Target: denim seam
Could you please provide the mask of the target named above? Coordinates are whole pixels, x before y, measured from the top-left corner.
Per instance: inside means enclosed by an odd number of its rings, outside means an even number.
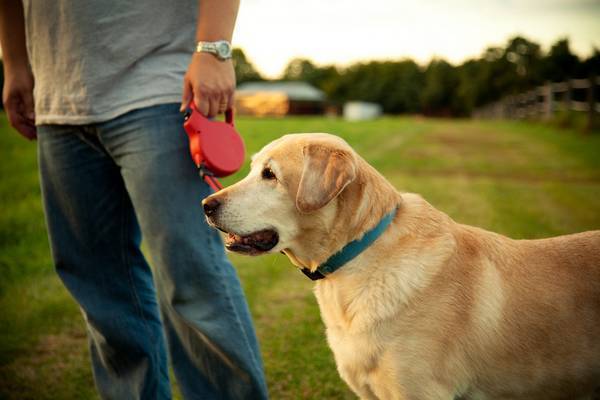
[[[97,144],[93,143],[90,139],[86,137],[86,133],[81,129],[77,129],[75,134],[79,137],[81,141],[85,142],[86,144],[104,156],[108,156],[108,153],[103,144],[98,135],[98,140],[99,144],[104,147],[101,147]]]
[[[155,362],[152,363],[155,369],[159,368],[159,363],[157,362],[160,358],[158,354],[158,346],[156,346],[156,338],[147,320],[144,315],[140,299],[136,289],[132,273],[132,268],[129,256],[128,257],[127,246],[123,246],[121,254],[127,273],[127,275],[133,299],[133,303],[136,311],[142,321],[152,340],[154,351],[152,354]],[[122,242],[127,245],[130,234],[129,236],[129,224],[131,221],[125,207],[122,207],[122,217],[123,221],[122,232]],[[126,192],[122,194],[121,202],[125,206],[127,193]],[[158,370],[154,370],[154,375],[158,376],[160,371]]]
[[[221,285],[225,288],[227,300],[229,303],[229,305],[235,315],[235,319],[240,329],[244,334],[244,341],[246,345],[247,351],[251,354],[254,366],[254,374],[262,375],[260,364],[258,361],[257,356],[253,350],[248,337],[248,333],[244,327],[244,326],[235,307],[233,306],[233,302],[229,294],[229,290],[227,285]],[[257,348],[257,351],[260,351],[260,348]]]

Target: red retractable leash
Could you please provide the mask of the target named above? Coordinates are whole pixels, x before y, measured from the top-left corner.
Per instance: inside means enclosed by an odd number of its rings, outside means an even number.
[[[233,110],[227,110],[225,114],[225,121],[210,120],[202,115],[196,108],[192,100],[189,106],[189,110],[185,114],[183,126],[189,138],[190,152],[193,160],[199,170],[200,175],[208,185],[216,191],[224,188],[216,177],[226,177],[238,171],[243,164],[245,151],[243,140],[234,127],[234,121]]]

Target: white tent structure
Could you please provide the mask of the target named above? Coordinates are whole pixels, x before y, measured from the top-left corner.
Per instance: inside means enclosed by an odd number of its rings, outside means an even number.
[[[379,104],[368,102],[364,102],[354,101],[345,103],[343,110],[343,115],[346,120],[353,121],[367,120],[376,118],[382,115],[382,108]]]

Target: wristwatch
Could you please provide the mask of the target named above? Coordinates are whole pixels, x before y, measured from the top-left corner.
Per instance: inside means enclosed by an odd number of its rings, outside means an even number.
[[[219,60],[226,60],[232,58],[232,50],[231,45],[228,41],[224,40],[221,40],[213,42],[198,41],[196,48],[196,52],[206,52],[214,54]]]

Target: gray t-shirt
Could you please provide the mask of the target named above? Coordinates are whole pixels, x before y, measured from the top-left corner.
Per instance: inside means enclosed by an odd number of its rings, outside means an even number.
[[[134,109],[155,105],[180,101],[183,84],[183,76],[188,66],[195,47],[195,37],[198,0],[23,0],[28,51],[35,80],[34,96],[35,100],[36,124],[84,124],[108,120]]]

